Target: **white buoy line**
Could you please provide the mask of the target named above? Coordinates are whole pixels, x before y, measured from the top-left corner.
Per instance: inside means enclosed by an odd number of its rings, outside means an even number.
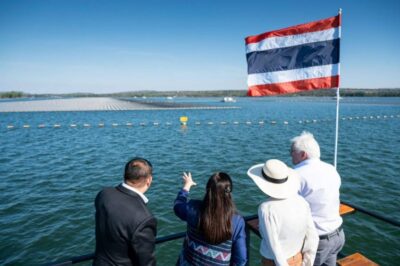
[[[111,123],[107,125],[105,123],[91,124],[90,123],[76,124],[78,123],[64,124],[57,123],[53,124],[48,124],[42,123],[37,125],[36,128],[42,129],[45,128],[95,128],[93,127],[103,128],[107,126],[111,126],[112,128],[121,127],[136,127],[157,126],[166,125],[164,126],[180,125],[179,123],[175,123],[169,122],[162,123],[158,121],[153,122],[144,122],[134,123],[130,122],[122,123]],[[196,126],[203,125],[237,125],[266,125],[264,124],[278,125],[279,124],[288,125],[296,122],[290,122],[286,120],[282,121],[278,121],[274,120],[266,121],[262,120],[258,121],[252,121],[248,120],[242,121],[236,121],[238,120],[230,122],[228,121],[196,121],[192,123]],[[400,115],[371,115],[367,116],[341,117],[340,119],[343,121],[362,120],[382,120],[394,118],[400,118]],[[333,117],[332,119],[310,119],[298,120],[297,123],[302,124],[308,124],[324,122],[334,121]],[[22,126],[18,126],[11,124],[6,125],[6,129],[15,129],[19,128],[28,129],[36,127],[28,124],[23,124]]]

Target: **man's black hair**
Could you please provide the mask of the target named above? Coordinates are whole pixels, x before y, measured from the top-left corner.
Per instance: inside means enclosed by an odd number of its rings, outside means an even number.
[[[146,178],[151,175],[152,175],[152,164],[147,160],[143,158],[139,157],[135,157],[128,162],[125,167],[124,180],[128,180],[132,182],[136,182]]]

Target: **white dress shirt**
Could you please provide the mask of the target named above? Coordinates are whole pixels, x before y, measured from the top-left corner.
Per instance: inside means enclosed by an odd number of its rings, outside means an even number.
[[[322,235],[330,233],[337,229],[342,223],[342,219],[339,213],[340,200],[339,198],[340,194],[339,191],[341,184],[341,179],[337,171],[333,166],[318,159],[308,159],[296,165],[294,168],[300,175],[300,187],[299,194],[304,197],[309,204],[314,222],[319,235]]]
[[[277,266],[288,265],[287,259],[295,255],[301,251],[303,258],[303,265],[312,266],[314,261],[319,241],[317,232],[314,225],[308,203],[300,195],[295,195],[289,198],[281,200],[270,198],[259,206],[258,210],[259,222],[259,230],[262,237],[260,248],[260,252],[262,256],[268,259],[274,260]]]
[[[136,193],[141,197],[145,204],[149,203],[148,202],[148,198],[142,193],[133,187],[130,186],[125,183],[122,183],[122,186]]]

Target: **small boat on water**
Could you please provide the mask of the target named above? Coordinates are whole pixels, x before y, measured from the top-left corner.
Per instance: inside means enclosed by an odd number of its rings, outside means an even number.
[[[334,100],[337,100],[337,96],[335,96],[331,98]],[[342,100],[344,98],[340,96],[339,95],[339,100]]]
[[[223,102],[237,102],[235,101],[237,100],[232,97],[225,97],[220,101]]]

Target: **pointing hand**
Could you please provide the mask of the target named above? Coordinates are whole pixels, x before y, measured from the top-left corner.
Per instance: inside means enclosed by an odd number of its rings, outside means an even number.
[[[184,172],[182,177],[183,179],[183,189],[187,191],[190,191],[190,188],[193,186],[198,185],[193,181],[191,173],[189,171],[188,173]]]

